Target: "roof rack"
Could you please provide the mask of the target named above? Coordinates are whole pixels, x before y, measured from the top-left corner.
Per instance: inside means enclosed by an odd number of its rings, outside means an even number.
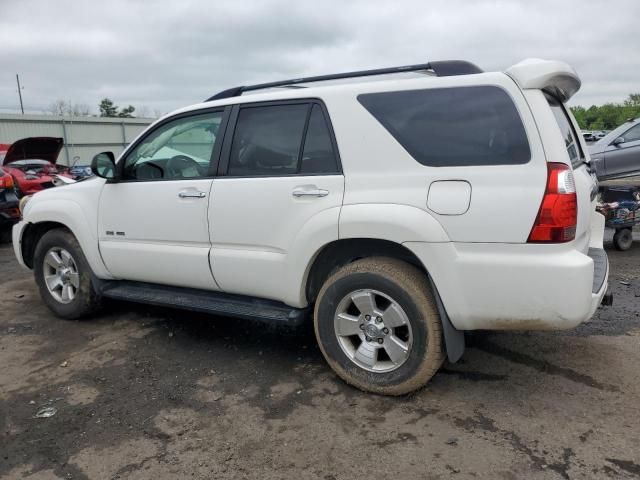
[[[290,87],[297,84],[351,78],[400,73],[416,71],[433,71],[438,77],[464,75],[482,73],[483,71],[473,63],[459,60],[451,60],[447,61],[437,61],[421,64],[357,71],[308,77],[258,84],[254,85],[234,87],[220,92],[205,100],[205,102],[238,96],[245,92],[277,87]]]

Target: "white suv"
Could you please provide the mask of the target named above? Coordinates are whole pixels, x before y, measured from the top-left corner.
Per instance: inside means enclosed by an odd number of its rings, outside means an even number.
[[[347,382],[367,391],[395,395],[407,393],[427,383],[447,357],[454,362],[464,353],[464,330],[567,329],[589,319],[600,304],[607,301],[608,262],[602,246],[604,219],[595,209],[597,187],[580,130],[564,103],[581,87],[575,70],[560,61],[527,60],[502,72],[485,73],[469,62],[453,61],[300,79],[231,89],[158,120],[137,138],[116,161],[110,153],[97,154],[92,165],[97,178],[41,192],[22,204],[23,219],[12,231],[17,260],[32,269],[44,301],[55,314],[66,319],[87,316],[107,297],[280,323],[299,323],[312,315],[318,342],[330,366]]]

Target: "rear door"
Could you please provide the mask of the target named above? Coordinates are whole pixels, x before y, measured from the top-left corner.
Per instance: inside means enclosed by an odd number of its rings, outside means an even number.
[[[209,213],[212,244],[211,268],[222,291],[282,300],[289,253],[299,239],[299,234],[314,217],[322,214],[334,230],[333,239],[338,239],[338,217],[344,190],[344,181],[328,117],[322,104],[314,99],[290,102],[249,104],[234,107],[224,144],[219,175],[214,181]]]

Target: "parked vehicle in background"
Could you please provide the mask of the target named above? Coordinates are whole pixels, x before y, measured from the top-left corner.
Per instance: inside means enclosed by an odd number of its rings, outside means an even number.
[[[58,316],[71,319],[92,315],[104,296],[283,324],[300,323],[312,312],[316,338],[329,365],[347,382],[370,392],[399,395],[421,388],[438,370],[446,357],[455,362],[464,353],[464,330],[522,330],[569,329],[591,318],[603,299],[607,300],[608,259],[603,248],[604,217],[595,211],[597,183],[589,168],[584,140],[565,102],[581,87],[576,71],[563,62],[528,60],[501,72],[484,72],[469,62],[449,61],[232,88],[162,118],[147,129],[116,160],[110,151],[95,156],[92,167],[97,178],[41,192],[22,203],[23,220],[13,228],[13,243],[19,263],[32,269],[44,303]]]
[[[597,210],[605,216],[606,221],[605,226],[615,230],[613,241],[614,247],[618,250],[627,250],[631,247],[633,240],[632,231],[634,227],[640,225],[640,187],[615,185],[600,188]]]
[[[593,132],[593,136],[594,136],[597,141],[607,135],[608,131],[595,131],[597,132]]]
[[[599,179],[602,180],[640,175],[640,118],[635,119],[631,119],[609,133],[589,148],[592,163],[597,173]]]
[[[13,178],[0,167],[0,241],[9,238],[10,227],[18,221],[20,217],[20,212],[18,206],[19,201],[14,188]]]
[[[56,176],[74,177],[67,168],[56,164],[63,145],[63,139],[52,137],[29,137],[15,142],[9,147],[4,156],[2,163],[4,170],[12,176],[19,196],[30,195],[42,190],[56,186],[54,181]]]
[[[69,170],[70,174],[72,175],[74,179],[80,179],[87,178],[93,176],[93,173],[90,165],[72,165]]]

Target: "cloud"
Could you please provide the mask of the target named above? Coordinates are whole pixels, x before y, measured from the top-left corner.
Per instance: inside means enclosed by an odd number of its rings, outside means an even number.
[[[3,59],[0,74],[0,111],[18,109],[14,73],[20,73],[26,109],[43,111],[53,101],[60,98],[96,106],[103,97],[111,97],[117,105],[132,104],[163,112],[199,101],[230,86],[298,76],[423,62],[436,59],[469,59],[486,70],[501,70],[528,57],[562,59],[573,65],[582,77],[583,87],[571,103],[587,105],[622,100],[630,93],[640,90],[640,47],[635,37],[635,24],[640,15],[640,3],[635,0],[620,0],[604,6],[599,2],[579,1],[409,1],[385,2],[373,0],[307,2],[194,0],[81,2],[66,0],[3,0],[0,21],[0,52]]]

